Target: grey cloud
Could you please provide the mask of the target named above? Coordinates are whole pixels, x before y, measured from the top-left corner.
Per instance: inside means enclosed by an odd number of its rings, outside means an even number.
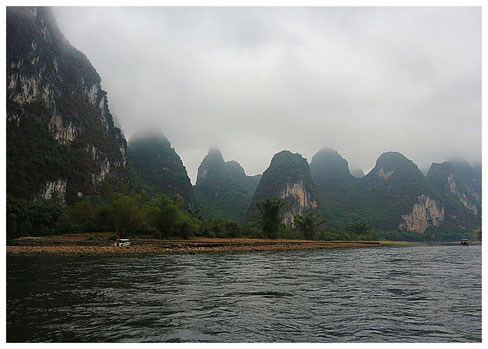
[[[102,86],[108,93],[110,107],[128,138],[141,126],[157,127],[163,131],[182,158],[191,178],[195,181],[198,165],[212,144],[219,145],[226,160],[238,160],[249,175],[259,173],[266,169],[274,153],[284,149],[302,153],[308,160],[323,146],[334,147],[352,166],[368,171],[382,152],[393,150],[401,152],[422,167],[445,160],[453,155],[461,155],[471,162],[481,162],[481,9],[476,7],[235,7],[231,8],[209,7],[55,7],[54,13],[61,28],[70,42],[87,55],[102,77]]]

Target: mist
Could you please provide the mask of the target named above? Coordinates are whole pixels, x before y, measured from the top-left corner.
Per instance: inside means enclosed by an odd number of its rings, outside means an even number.
[[[195,183],[198,166],[210,147],[218,146],[226,161],[237,160],[249,175],[261,173],[267,168],[273,155],[284,149],[299,153],[309,160],[322,147],[334,147],[349,163],[349,167],[369,172],[380,154],[387,151],[399,151],[423,169],[453,157],[462,157],[472,164],[481,162],[481,7],[108,7],[52,7],[61,30],[72,45],[86,54],[102,78],[102,88],[107,91],[110,109],[128,139],[140,129],[153,129],[162,131],[183,160],[191,180]]]

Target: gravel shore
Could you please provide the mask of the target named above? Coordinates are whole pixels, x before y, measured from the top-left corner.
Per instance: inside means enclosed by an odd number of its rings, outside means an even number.
[[[314,241],[292,240],[244,239],[212,239],[178,240],[133,239],[129,247],[117,247],[113,242],[109,242],[105,233],[93,233],[91,234],[77,234],[53,236],[38,238],[22,238],[11,241],[7,247],[7,255],[60,255],[75,256],[104,255],[111,256],[150,255],[176,253],[228,252],[263,251],[313,249],[324,248],[367,247],[381,246],[391,243],[374,241],[358,241],[354,242],[344,241]]]

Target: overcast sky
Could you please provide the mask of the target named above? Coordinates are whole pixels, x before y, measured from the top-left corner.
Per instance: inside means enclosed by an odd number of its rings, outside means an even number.
[[[108,92],[109,107],[119,121],[127,139],[141,127],[160,128],[181,157],[194,184],[199,164],[211,146],[219,146],[226,160],[237,160],[249,175],[261,173],[267,168],[273,155],[284,149],[300,153],[309,160],[322,147],[334,147],[349,163],[350,168],[360,168],[368,173],[380,154],[387,151],[399,151],[422,168],[428,168],[432,162],[441,162],[452,156],[464,156],[470,163],[481,162],[481,9],[477,7],[316,7],[308,8],[286,7],[179,7],[55,7],[54,11],[58,24],[71,44],[86,54],[102,78],[102,88]]]

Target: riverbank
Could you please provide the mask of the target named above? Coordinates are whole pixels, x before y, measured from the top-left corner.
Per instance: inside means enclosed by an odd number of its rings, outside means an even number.
[[[131,239],[131,245],[127,247],[116,247],[113,241],[108,241],[112,233],[85,233],[83,234],[74,234],[56,235],[44,237],[28,237],[12,240],[7,247],[7,255],[67,255],[74,256],[105,255],[109,256],[138,255],[151,255],[177,253],[231,252],[291,250],[331,248],[376,247],[388,245],[400,245],[406,243],[386,241],[322,241],[271,239],[237,239],[200,238],[189,240],[164,240],[145,238]]]

